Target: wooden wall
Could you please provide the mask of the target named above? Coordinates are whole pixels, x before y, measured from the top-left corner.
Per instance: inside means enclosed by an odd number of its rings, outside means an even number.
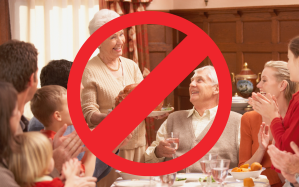
[[[287,45],[290,39],[299,34],[299,6],[291,7],[265,7],[228,9],[192,10],[170,11],[170,13],[180,16],[192,22],[205,31],[214,41],[222,52],[230,72],[239,73],[244,63],[247,62],[250,69],[257,74],[262,71],[265,63],[271,60],[282,60],[287,61]],[[158,65],[166,56],[170,51],[182,41],[185,35],[178,31],[164,26],[156,25],[149,25],[148,29],[151,70]],[[189,96],[188,87],[190,83],[190,79],[193,74],[191,73],[174,91],[165,101],[174,105],[175,110],[191,109],[192,105],[189,101]],[[211,64],[208,57],[199,66]],[[236,87],[233,85],[232,95],[236,92]]]

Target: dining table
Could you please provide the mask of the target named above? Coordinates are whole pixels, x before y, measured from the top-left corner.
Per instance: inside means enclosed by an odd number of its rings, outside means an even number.
[[[137,179],[125,180],[121,177],[119,177],[114,183],[111,187],[137,187],[141,187],[146,186],[146,183],[149,183],[149,180]],[[187,178],[186,182],[181,185],[173,185],[173,187],[180,187],[178,186],[185,187],[206,187],[208,183],[204,182],[199,182],[198,179],[192,178]],[[225,187],[226,186],[230,187],[235,186],[239,187],[243,186],[243,182],[244,181],[233,178],[233,176],[229,175],[228,175],[223,183]],[[261,184],[263,185],[254,185],[257,187],[257,186],[270,187],[269,182],[266,176],[265,175],[261,175],[257,178],[253,178],[253,181],[257,184]],[[204,174],[200,173],[190,173],[186,174],[182,173],[178,173],[176,177],[185,177],[189,175],[197,176],[205,176]],[[216,187],[219,185],[215,182],[208,186],[212,187]],[[132,182],[130,181],[138,181],[141,183]]]

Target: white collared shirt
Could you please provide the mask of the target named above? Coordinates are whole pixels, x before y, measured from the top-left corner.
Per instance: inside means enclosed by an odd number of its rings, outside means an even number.
[[[215,107],[210,109],[205,110],[202,116],[199,115],[199,114],[194,108],[190,110],[188,115],[187,118],[192,117],[192,125],[195,133],[195,137],[198,137],[201,133],[215,116],[217,112],[218,106]],[[157,158],[155,154],[155,150],[156,146],[158,146],[160,141],[165,139],[164,138],[164,134],[168,134],[166,128],[167,120],[165,120],[159,129],[156,136],[156,140],[152,142],[152,143],[147,149],[145,155],[145,162],[148,163],[152,163],[163,162],[165,158],[164,157],[160,158]],[[240,131],[239,129],[238,138],[238,142],[240,145]]]

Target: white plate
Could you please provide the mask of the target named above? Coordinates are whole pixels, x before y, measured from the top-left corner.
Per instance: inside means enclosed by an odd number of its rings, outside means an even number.
[[[201,178],[208,176],[202,173],[179,173],[178,172],[177,177],[183,178],[187,178],[187,182],[198,182],[200,177]]]
[[[227,187],[244,187],[243,181],[239,181],[241,182],[224,182],[224,186]],[[262,182],[254,182],[254,186],[255,185],[254,187],[269,187],[270,185],[268,183]]]
[[[149,184],[149,180],[124,180],[120,181],[114,182],[114,185],[117,187],[142,187]]]
[[[124,180],[139,179],[150,179],[150,176],[140,176],[127,173],[122,172],[118,170],[115,171],[120,174],[120,175]]]
[[[264,166],[262,169],[257,171],[241,172],[232,172],[232,169],[231,169],[228,171],[235,179],[242,180],[246,178],[250,178],[250,177],[254,178],[258,178],[262,172],[263,171],[265,170]]]
[[[151,117],[163,115],[166,113],[169,113],[173,111],[175,109],[172,107],[171,106],[172,110],[160,111],[153,111],[147,116],[150,117]]]

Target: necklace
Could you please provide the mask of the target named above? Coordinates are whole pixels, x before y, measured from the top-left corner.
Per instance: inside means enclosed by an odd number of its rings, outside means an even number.
[[[120,61],[118,58],[118,68],[116,69],[114,69],[108,66],[101,58],[99,54],[98,56],[101,60],[106,66],[109,70],[114,71],[118,71],[120,68]]]

